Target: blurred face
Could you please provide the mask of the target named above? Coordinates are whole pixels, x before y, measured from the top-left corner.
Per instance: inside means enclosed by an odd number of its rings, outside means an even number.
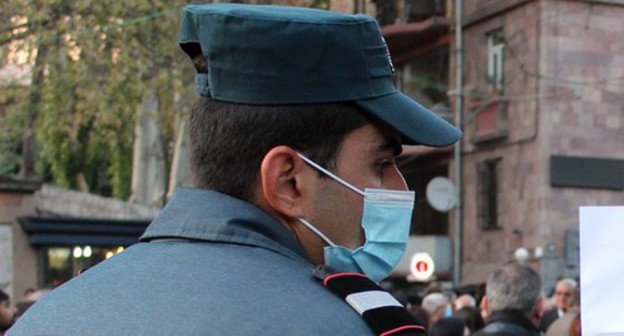
[[[555,292],[554,297],[556,306],[560,309],[567,311],[571,307],[573,303],[573,299],[574,289],[567,284],[563,283],[558,283],[555,288]]]
[[[334,167],[326,167],[336,175],[360,190],[367,188],[403,190],[407,189],[404,178],[398,170],[395,160],[401,149],[399,136],[382,125],[368,124],[350,133],[346,136],[338,153]],[[311,206],[313,210],[309,219],[336,244],[352,249],[362,246],[364,242],[364,235],[361,225],[363,197],[330,178],[318,177],[314,195],[311,195]]]
[[[3,301],[1,302],[0,303],[0,330],[5,330],[11,327],[14,322],[15,318],[15,312],[13,308],[11,306],[9,301]]]

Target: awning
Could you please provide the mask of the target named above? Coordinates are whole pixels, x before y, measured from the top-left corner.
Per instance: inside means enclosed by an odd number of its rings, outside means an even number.
[[[450,43],[450,19],[443,17],[432,17],[428,19],[420,22],[403,24],[395,24],[382,27],[382,33],[390,51],[393,61],[396,66],[406,62],[417,56],[436,48]]]
[[[26,216],[18,218],[22,228],[27,235],[29,243],[34,246],[49,245],[83,245],[106,246],[128,246],[136,243],[151,221],[149,220],[128,220],[62,217],[48,217]]]
[[[8,177],[0,176],[0,191],[3,192],[19,193],[26,194],[31,194],[38,190],[41,187],[42,183],[38,181],[25,179],[13,179]]]

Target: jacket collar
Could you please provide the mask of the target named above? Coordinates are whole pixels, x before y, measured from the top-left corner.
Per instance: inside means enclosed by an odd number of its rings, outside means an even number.
[[[540,333],[535,325],[519,310],[513,309],[506,309],[504,310],[494,311],[490,317],[488,318],[487,325],[498,323],[507,323],[522,327],[528,331]]]
[[[293,234],[273,217],[261,209],[249,203],[233,197],[211,190],[187,188],[179,188],[160,213],[148,227],[140,239],[141,243],[159,239],[183,239],[235,243],[266,248],[296,259],[302,259],[309,262],[307,256],[301,248]]]

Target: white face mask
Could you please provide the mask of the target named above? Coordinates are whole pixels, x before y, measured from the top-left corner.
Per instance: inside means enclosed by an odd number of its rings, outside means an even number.
[[[299,157],[311,166],[358,194],[364,197],[364,204],[361,224],[365,234],[365,244],[354,250],[339,246],[334,243],[307,220],[299,218],[300,222],[326,242],[329,246],[324,247],[324,257],[325,264],[341,272],[352,272],[363,273],[373,280],[379,282],[389,275],[392,270],[400,260],[404,254],[408,238],[415,196],[413,191],[390,190],[380,189],[366,189],[362,191],[322,167],[298,152]]]

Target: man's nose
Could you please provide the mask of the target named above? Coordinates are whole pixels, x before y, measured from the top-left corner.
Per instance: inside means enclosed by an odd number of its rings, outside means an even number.
[[[404,177],[396,165],[395,165],[392,170],[392,175],[389,179],[388,184],[385,186],[389,189],[396,190],[408,190],[408,187]]]

